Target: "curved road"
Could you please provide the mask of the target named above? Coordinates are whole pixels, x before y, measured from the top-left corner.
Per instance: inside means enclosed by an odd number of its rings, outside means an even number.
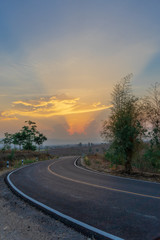
[[[160,184],[128,179],[102,174],[84,170],[75,166],[74,163],[77,157],[65,157],[55,160],[51,160],[37,163],[23,168],[8,175],[7,179],[12,187],[14,186],[25,194],[37,201],[70,217],[106,233],[106,239],[147,240],[151,240],[160,235]],[[105,239],[105,237],[101,235],[100,239]]]

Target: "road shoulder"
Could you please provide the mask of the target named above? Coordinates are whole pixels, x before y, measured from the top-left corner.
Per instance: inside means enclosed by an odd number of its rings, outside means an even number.
[[[82,240],[86,240],[87,238],[81,234],[70,228],[66,226],[62,223],[49,216],[38,210],[22,200],[12,193],[5,183],[4,178],[7,171],[2,171],[4,172],[0,172],[0,207],[1,211],[0,218],[0,239],[11,240],[9,239],[15,240],[19,239],[24,240],[28,239],[32,240],[47,239],[47,240],[60,239],[70,240],[71,239],[75,240],[79,239]]]

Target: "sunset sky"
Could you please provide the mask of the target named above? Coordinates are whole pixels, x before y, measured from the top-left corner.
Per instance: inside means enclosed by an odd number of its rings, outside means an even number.
[[[160,82],[160,0],[57,0],[2,0],[0,10],[0,139],[4,136],[5,132],[13,133],[21,129],[25,120],[36,121],[39,130],[45,134],[49,140],[46,144],[61,144],[85,142],[101,142],[100,131],[103,121],[108,117],[110,106],[110,94],[114,84],[129,73],[133,73],[132,83],[134,92],[137,96],[143,96],[152,83]]]

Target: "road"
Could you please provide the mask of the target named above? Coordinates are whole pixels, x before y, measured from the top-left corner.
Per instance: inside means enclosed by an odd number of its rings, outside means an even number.
[[[111,235],[111,239],[119,239],[115,237],[128,240],[151,240],[160,235],[160,184],[128,179],[87,171],[77,167],[74,164],[76,157],[65,157],[55,160],[51,160],[37,163],[26,167],[12,173],[9,177],[12,184],[18,189],[30,197],[43,204],[73,218]]]

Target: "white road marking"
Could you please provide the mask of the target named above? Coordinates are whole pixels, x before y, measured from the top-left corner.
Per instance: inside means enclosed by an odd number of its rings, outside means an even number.
[[[150,198],[156,199],[160,200],[160,196],[155,196],[149,195],[138,193],[128,191],[115,188],[99,185],[83,181],[78,180],[68,177],[61,175],[52,170],[51,171],[51,166],[53,166],[55,164],[60,162],[61,161],[64,161],[64,159],[60,159],[62,160],[55,162],[54,162],[48,166],[48,171],[52,174],[65,180],[71,181],[73,182],[82,184],[98,188],[100,188],[112,191],[119,192],[127,194],[137,195],[138,196]]]
[[[99,175],[111,176],[111,177],[115,178],[126,179],[132,181],[143,182],[153,184],[159,184],[160,186],[160,183],[156,182],[146,181],[147,180],[142,180],[131,178],[118,176],[112,175],[108,173],[99,172],[95,170],[86,169],[86,168],[79,166],[77,164],[78,159],[82,157],[80,157],[78,158],[74,161],[74,165],[75,167],[83,170],[86,171]]]
[[[14,185],[10,179],[10,176],[14,173],[21,169],[17,169],[8,174],[7,179],[7,180],[10,185],[14,190],[15,191],[26,199],[27,199],[33,203],[43,208],[52,213],[73,223],[79,225],[79,226],[89,230],[100,235],[108,238],[112,240],[125,240],[123,239],[106,232],[92,226],[80,221],[62,213],[52,208],[51,208],[44,204],[32,198],[21,191]],[[26,167],[28,167],[27,165]]]

